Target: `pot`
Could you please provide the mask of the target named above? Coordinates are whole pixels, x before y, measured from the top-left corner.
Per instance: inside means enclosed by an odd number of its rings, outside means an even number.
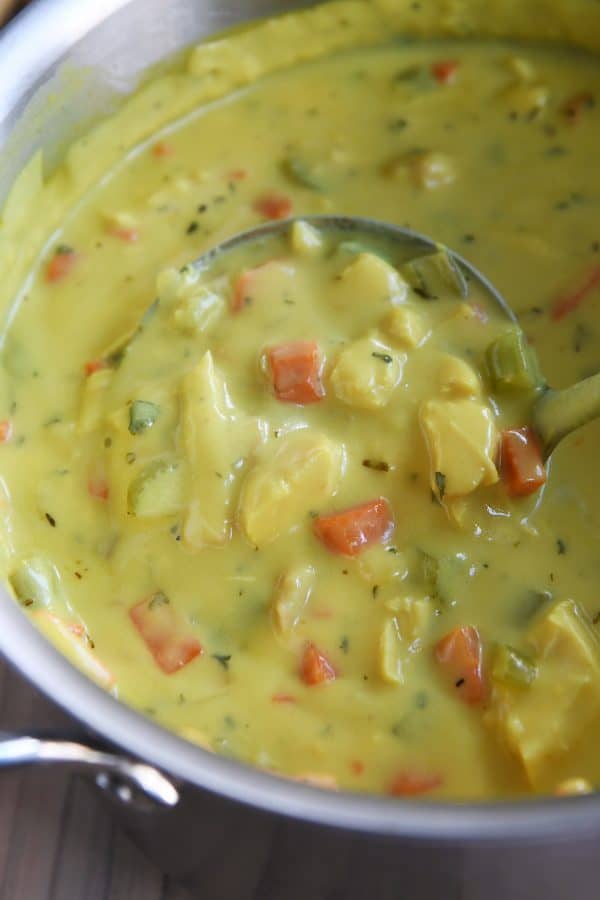
[[[0,589],[0,651],[26,677],[76,719],[75,736],[1,735],[0,767],[34,764],[64,764],[88,772],[139,845],[166,871],[182,879],[210,900],[293,900],[297,897],[387,900],[393,898],[527,898],[595,900],[598,896],[595,860],[600,841],[600,796],[483,805],[412,802],[323,791],[275,777],[210,753],[183,740],[125,706],[90,682],[41,637],[6,592]],[[3,162],[0,174],[0,205],[19,170],[35,150],[42,147],[50,167],[58,160],[64,147],[133,88],[148,67],[209,33],[240,21],[302,5],[292,0],[239,0],[225,5],[215,0],[105,0],[100,5],[73,0],[37,0],[0,37],[0,147]],[[87,76],[75,80],[65,75],[65,64],[86,67]],[[62,97],[60,107],[47,103],[50,95]]]

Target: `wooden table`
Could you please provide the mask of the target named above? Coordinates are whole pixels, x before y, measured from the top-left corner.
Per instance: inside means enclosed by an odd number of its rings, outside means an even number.
[[[54,768],[0,774],[0,900],[189,900],[188,892],[174,884],[145,859],[124,834],[116,827],[99,799],[82,778]],[[30,727],[69,727],[67,717],[0,662],[0,730],[26,729]]]

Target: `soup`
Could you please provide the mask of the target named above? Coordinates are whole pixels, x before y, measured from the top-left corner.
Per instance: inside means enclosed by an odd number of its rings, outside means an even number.
[[[596,783],[600,701],[598,506],[594,475],[598,429],[591,425],[562,443],[545,469],[536,457],[532,480],[522,479],[514,444],[498,459],[506,433],[527,437],[531,403],[544,382],[527,343],[479,297],[445,278],[442,290],[378,247],[326,240],[308,216],[321,213],[368,215],[426,232],[474,262],[508,297],[551,385],[566,385],[598,369],[599,179],[594,162],[600,131],[597,64],[593,56],[556,46],[468,40],[383,42],[386,32],[370,4],[335,4],[232,35],[193,51],[184,73],[158,81],[69,152],[65,164],[40,192],[35,161],[25,172],[7,206],[3,228],[27,261],[44,235],[50,238],[23,282],[3,346],[1,457],[4,568],[25,613],[77,664],[119,698],[198,744],[280,774],[328,786],[406,796],[489,798],[534,792],[588,790]],[[188,265],[205,250],[246,227],[294,215],[300,218],[276,248],[267,243],[206,274]],[[295,45],[306,28],[321,36],[295,65],[275,65],[268,48],[279,34],[278,54]],[[505,384],[497,342],[508,336],[518,385]],[[161,131],[158,126],[193,105],[201,89],[207,102]]]

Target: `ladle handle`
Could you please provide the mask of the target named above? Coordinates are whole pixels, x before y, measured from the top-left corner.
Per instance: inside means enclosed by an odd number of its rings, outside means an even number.
[[[548,389],[535,404],[533,424],[542,443],[545,458],[548,458],[560,440],[577,428],[600,416],[600,372],[567,388],[560,390]]]

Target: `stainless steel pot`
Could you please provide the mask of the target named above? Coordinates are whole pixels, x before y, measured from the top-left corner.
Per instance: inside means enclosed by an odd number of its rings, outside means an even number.
[[[305,900],[420,898],[525,898],[598,900],[595,859],[600,843],[600,796],[479,806],[405,802],[322,791],[283,780],[209,753],[184,741],[116,701],[75,670],[34,629],[8,594],[0,590],[0,650],[21,673],[72,715],[82,725],[79,740],[0,734],[0,767],[38,763],[62,763],[89,771],[135,839],[163,868],[195,885],[208,900]],[[303,4],[284,0],[105,0],[100,4],[81,0],[38,0],[0,37],[0,204],[15,176],[34,150],[41,146],[50,165],[60,157],[61,150],[97,116],[110,110],[121,95],[131,90],[148,66],[205,35],[242,20]],[[62,75],[64,62],[87,67],[88,77],[75,81]],[[59,108],[46,102],[50,93],[64,98]]]

